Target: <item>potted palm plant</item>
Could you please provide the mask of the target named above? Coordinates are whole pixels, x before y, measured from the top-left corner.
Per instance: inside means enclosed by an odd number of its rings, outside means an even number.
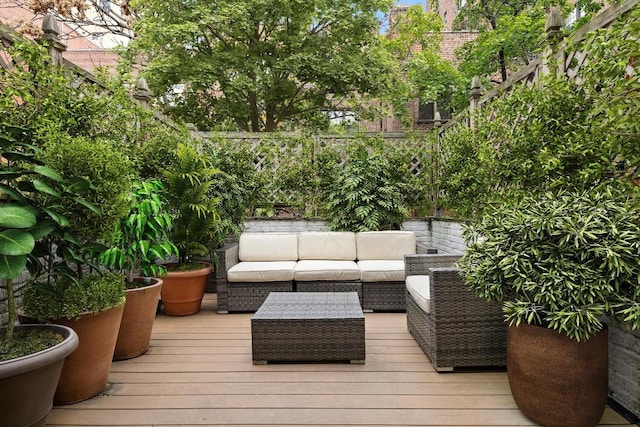
[[[172,226],[172,219],[165,207],[163,198],[164,186],[158,179],[134,183],[133,192],[134,204],[128,215],[120,221],[111,239],[111,247],[103,251],[99,256],[101,263],[108,268],[123,272],[126,280],[126,302],[114,353],[114,360],[128,359],[147,353],[163,280],[157,277],[167,274],[165,267],[157,262],[178,254],[177,247],[167,238]]]
[[[212,270],[211,264],[196,260],[195,256],[207,256],[210,251],[209,246],[215,236],[216,225],[220,219],[216,208],[218,199],[210,196],[209,192],[218,171],[206,157],[200,155],[194,145],[182,143],[177,146],[175,158],[164,174],[167,190],[167,201],[173,216],[173,229],[170,236],[171,241],[177,246],[179,254],[178,263],[166,264],[167,272],[162,278],[164,282],[161,292],[162,304],[166,315],[183,316],[199,312],[207,279]]]
[[[604,315],[633,329],[640,328],[640,211],[637,200],[625,194],[606,189],[531,196],[494,208],[485,214],[479,222],[466,228],[465,237],[469,246],[459,265],[467,284],[477,295],[490,301],[502,302],[508,327],[507,340],[507,365],[509,382],[514,399],[523,413],[532,420],[545,426],[585,427],[598,425],[606,404],[608,391],[608,353],[607,326],[602,322]]]
[[[6,290],[8,319],[7,326],[0,329],[0,412],[6,425],[41,425],[50,410],[64,361],[78,346],[78,336],[71,328],[61,325],[22,325],[16,328],[16,307],[14,299],[14,282],[25,270],[29,258],[36,248],[36,242],[50,234],[60,234],[67,222],[64,216],[55,211],[55,204],[68,190],[58,173],[35,159],[37,148],[22,141],[23,128],[2,124],[0,132],[0,158],[5,159],[0,184],[0,193],[6,196],[0,203],[0,277]]]

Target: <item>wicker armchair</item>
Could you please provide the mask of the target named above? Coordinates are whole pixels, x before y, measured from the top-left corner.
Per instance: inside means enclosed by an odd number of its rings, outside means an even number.
[[[407,291],[407,325],[409,331],[430,359],[437,372],[451,371],[455,368],[464,367],[501,367],[506,365],[506,329],[501,308],[498,304],[489,303],[479,298],[466,288],[458,269],[453,266],[460,256],[419,254],[405,256],[406,276],[419,275],[428,276],[430,294],[429,298],[430,314],[422,309]]]

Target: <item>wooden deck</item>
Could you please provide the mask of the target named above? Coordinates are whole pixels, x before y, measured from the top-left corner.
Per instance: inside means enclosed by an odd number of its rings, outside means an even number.
[[[270,426],[524,426],[535,425],[523,416],[516,407],[511,396],[505,372],[462,372],[439,374],[434,371],[428,359],[406,330],[406,315],[399,313],[366,313],[366,365],[334,364],[283,364],[253,365],[251,359],[250,314],[216,315],[215,310],[215,294],[207,294],[200,314],[180,318],[161,315],[156,318],[150,351],[145,355],[128,361],[114,362],[108,388],[100,395],[81,403],[54,408],[47,420],[47,426],[193,426],[197,425]],[[621,416],[607,407],[600,426],[632,426]]]

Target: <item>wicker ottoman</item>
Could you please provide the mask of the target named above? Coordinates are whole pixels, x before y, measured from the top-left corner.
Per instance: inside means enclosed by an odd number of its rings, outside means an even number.
[[[352,363],[365,363],[365,323],[357,292],[272,292],[251,319],[253,364],[264,364],[269,362],[348,361]]]

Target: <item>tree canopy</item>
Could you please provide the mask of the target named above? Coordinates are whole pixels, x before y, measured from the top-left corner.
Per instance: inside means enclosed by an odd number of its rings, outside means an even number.
[[[510,72],[528,64],[540,51],[543,44],[545,23],[548,12],[552,6],[559,7],[567,14],[571,8],[579,8],[582,12],[582,18],[574,26],[575,28],[592,17],[602,6],[601,0],[580,0],[575,4],[566,0],[546,0],[542,2],[534,0],[468,0],[453,22],[456,29],[465,29],[478,31],[478,37],[473,41],[466,43],[457,52],[463,61],[459,68],[465,76],[470,77],[475,75],[487,77],[496,83],[500,83],[508,78]]]
[[[387,52],[382,46],[378,32],[379,22],[375,12],[390,9],[391,0],[361,0],[346,2],[339,0],[235,0],[172,2],[157,0],[138,1],[131,4],[140,17],[134,24],[136,37],[130,45],[129,56],[144,65],[143,72],[154,94],[163,94],[162,105],[171,114],[195,124],[202,129],[224,129],[248,131],[272,131],[295,126],[311,126],[316,128],[328,123],[327,111],[355,108],[350,102],[357,98],[380,95],[389,85],[389,71],[394,67]]]

